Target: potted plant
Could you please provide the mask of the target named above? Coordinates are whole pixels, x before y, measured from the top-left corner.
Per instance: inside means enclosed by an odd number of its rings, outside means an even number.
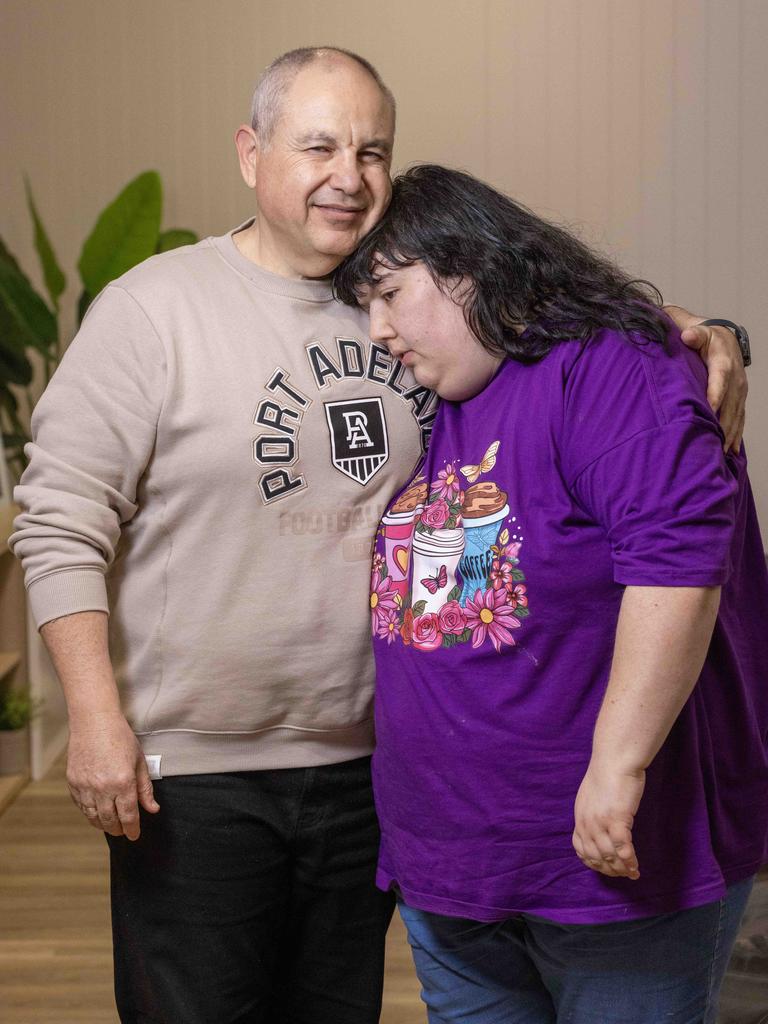
[[[28,422],[34,403],[32,389],[34,361],[42,365],[43,383],[47,383],[62,354],[59,301],[66,287],[66,280],[36,206],[30,184],[25,181],[27,202],[34,233],[34,240],[47,296],[43,297],[34,287],[13,255],[0,237],[0,429],[4,437],[5,453],[13,478],[18,479],[26,464],[24,445],[29,439]],[[106,284],[151,255],[196,242],[198,235],[186,229],[161,230],[162,204],[162,183],[156,171],[147,171],[134,178],[102,212],[83,245],[78,264],[80,287],[78,322],[82,319],[90,303]]]
[[[29,738],[29,723],[40,710],[41,702],[33,699],[25,692],[14,689],[0,690],[0,775],[25,774],[28,768]]]

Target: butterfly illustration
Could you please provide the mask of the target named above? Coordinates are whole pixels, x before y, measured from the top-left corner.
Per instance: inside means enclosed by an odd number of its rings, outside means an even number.
[[[447,585],[447,570],[446,565],[442,565],[434,577],[429,576],[420,581],[422,585],[426,587],[430,594],[434,595],[439,589],[444,589]]]
[[[492,443],[488,448],[479,465],[468,465],[460,467],[460,472],[467,478],[470,483],[474,483],[479,477],[479,476],[488,472],[494,468],[496,461],[496,456],[501,443],[497,440]]]

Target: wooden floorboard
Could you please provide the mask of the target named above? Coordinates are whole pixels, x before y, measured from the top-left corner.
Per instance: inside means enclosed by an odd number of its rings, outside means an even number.
[[[28,782],[28,776],[21,774],[15,774],[13,775],[4,775],[0,776],[0,815],[15,800],[19,793]]]
[[[70,801],[65,789],[62,766],[58,764],[45,780],[29,784],[0,818],[0,1021],[4,1024],[118,1024],[112,993],[107,851],[103,836],[87,825]],[[420,1000],[402,925],[397,917],[389,934],[384,1008],[380,1024],[424,1024],[426,1018]]]

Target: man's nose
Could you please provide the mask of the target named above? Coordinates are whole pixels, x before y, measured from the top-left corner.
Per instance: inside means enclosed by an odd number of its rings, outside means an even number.
[[[349,195],[354,195],[362,189],[362,174],[356,151],[344,149],[338,151],[334,159],[331,177],[329,182],[332,187],[340,190]]]

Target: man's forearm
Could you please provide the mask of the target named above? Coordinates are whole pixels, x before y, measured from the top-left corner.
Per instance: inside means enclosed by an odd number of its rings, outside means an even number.
[[[139,804],[150,814],[159,811],[141,747],[122,712],[108,650],[107,615],[101,612],[83,612],[53,620],[42,627],[41,632],[60,679],[68,706],[70,730],[67,770],[67,781],[74,801],[92,825],[114,836],[124,835],[133,841],[140,836]]]
[[[719,606],[720,588],[674,587],[627,587],[622,603],[609,682],[595,729],[593,744],[593,759],[622,771],[646,769],[663,743],[694,686],[703,666]]]
[[[120,701],[109,656],[107,627],[108,617],[104,612],[89,611],[74,614],[50,621],[41,628],[41,636],[50,654],[64,692],[71,724],[106,713],[111,714],[120,713]]]

